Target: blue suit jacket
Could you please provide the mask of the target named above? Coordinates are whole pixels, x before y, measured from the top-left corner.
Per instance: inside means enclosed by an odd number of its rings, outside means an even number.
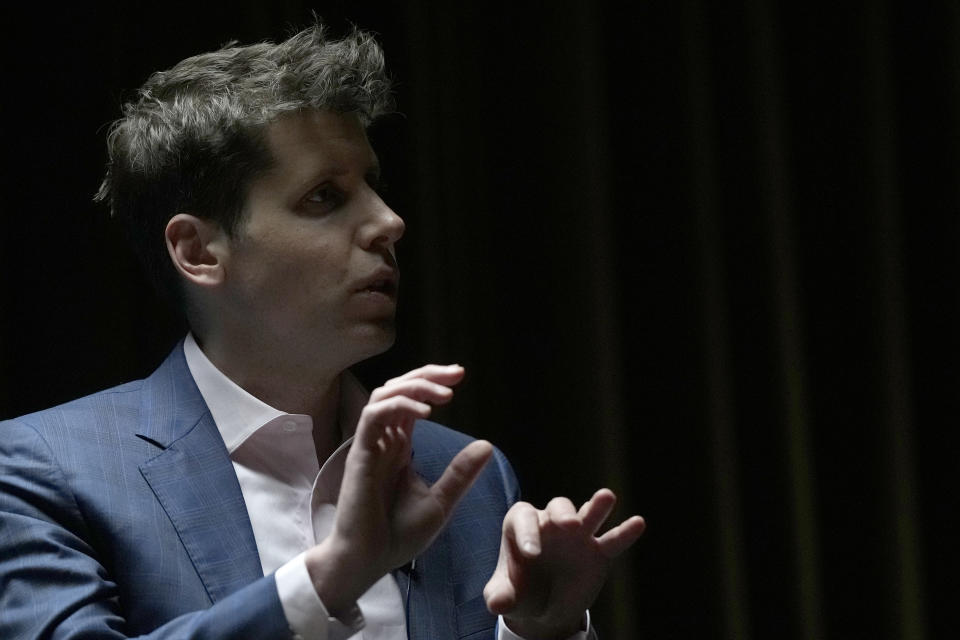
[[[226,449],[178,346],[151,377],[0,424],[0,638],[117,638],[137,636],[156,638],[290,638],[272,575],[263,576],[245,504]],[[415,569],[394,572],[407,606],[409,636],[412,640],[493,639],[496,619],[486,611],[481,591],[497,562],[502,517],[519,494],[515,477],[503,455],[498,451],[434,543],[417,559]],[[469,442],[469,437],[433,423],[421,421],[414,432],[414,466],[429,484],[436,480],[454,454]]]

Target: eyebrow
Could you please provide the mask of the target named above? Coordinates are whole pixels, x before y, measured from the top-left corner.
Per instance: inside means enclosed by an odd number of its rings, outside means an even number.
[[[350,169],[341,164],[321,166],[319,170],[312,172],[314,176],[321,176],[340,177],[349,173]],[[379,178],[381,174],[381,165],[378,158],[375,154],[372,161],[363,172],[363,176],[373,176]]]
[[[331,164],[323,164],[300,177],[297,181],[297,185],[304,185],[322,179],[334,178],[341,177],[350,173],[350,169],[341,164]],[[372,178],[378,181],[381,175],[381,166],[377,157],[362,173],[363,178],[368,180]],[[270,174],[277,175],[282,174],[279,165],[275,165],[268,170]]]

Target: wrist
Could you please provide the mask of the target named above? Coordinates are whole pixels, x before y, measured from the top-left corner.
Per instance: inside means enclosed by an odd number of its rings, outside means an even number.
[[[372,577],[367,575],[369,566],[362,561],[353,558],[347,545],[341,544],[331,535],[322,542],[306,552],[304,558],[307,570],[315,591],[329,614],[337,618],[350,613],[354,608],[359,597],[370,588],[379,576]]]

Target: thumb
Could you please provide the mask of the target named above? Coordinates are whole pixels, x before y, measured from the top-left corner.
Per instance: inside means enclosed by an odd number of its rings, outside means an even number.
[[[454,457],[441,476],[430,489],[436,500],[441,505],[445,518],[450,514],[463,495],[467,492],[489,460],[493,451],[492,446],[488,441],[478,440],[469,444]]]

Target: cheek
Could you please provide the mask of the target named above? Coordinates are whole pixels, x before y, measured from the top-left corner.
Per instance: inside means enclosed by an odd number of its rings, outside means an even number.
[[[251,296],[258,297],[270,306],[295,307],[313,306],[325,299],[336,299],[350,283],[350,245],[343,230],[330,225],[320,230],[316,224],[302,223],[278,228],[263,229],[255,235],[257,241],[246,244],[237,265],[242,271],[243,287]]]
[[[347,266],[349,256],[337,251],[338,247],[330,243],[316,243],[308,247],[286,247],[273,254],[272,261],[267,267],[270,273],[270,285],[280,292],[286,292],[294,298],[308,294],[313,298],[326,298],[336,296],[342,287],[349,283],[349,274]]]

